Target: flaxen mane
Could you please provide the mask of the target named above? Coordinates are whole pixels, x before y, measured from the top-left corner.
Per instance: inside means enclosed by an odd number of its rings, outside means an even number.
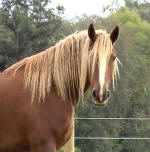
[[[17,69],[23,65],[25,65],[24,78],[24,84],[26,89],[30,89],[32,96],[32,103],[37,96],[39,102],[44,101],[45,96],[51,91],[52,85],[56,87],[59,94],[63,99],[69,98],[73,100],[77,100],[84,92],[84,90],[86,83],[88,73],[92,80],[92,77],[94,72],[95,66],[98,63],[100,69],[101,77],[104,80],[104,69],[110,56],[112,52],[112,44],[110,39],[110,35],[103,31],[100,30],[96,31],[99,35],[96,40],[93,47],[90,49],[90,40],[86,31],[75,33],[62,40],[52,47],[36,55],[27,58],[15,64],[6,70],[5,73],[11,71],[9,70],[17,71]],[[115,60],[115,69],[113,75],[113,83],[119,70],[118,69],[117,60]],[[105,82],[102,79],[101,82]]]

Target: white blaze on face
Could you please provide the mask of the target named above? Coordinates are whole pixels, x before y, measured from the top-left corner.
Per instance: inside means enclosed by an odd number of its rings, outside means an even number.
[[[103,92],[105,80],[106,68],[106,61],[104,60],[99,64],[101,64],[99,70],[99,77],[100,91],[100,95],[103,95]]]

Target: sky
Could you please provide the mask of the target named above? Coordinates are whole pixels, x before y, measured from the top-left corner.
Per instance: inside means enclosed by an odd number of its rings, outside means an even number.
[[[68,19],[74,18],[76,16],[80,16],[85,13],[85,14],[90,15],[102,15],[100,16],[105,15],[102,12],[104,6],[106,6],[112,3],[112,0],[52,0],[53,5],[56,6],[60,4],[60,5],[64,6],[65,10],[65,12],[64,17]],[[119,5],[123,5],[124,4],[124,0],[118,0]]]

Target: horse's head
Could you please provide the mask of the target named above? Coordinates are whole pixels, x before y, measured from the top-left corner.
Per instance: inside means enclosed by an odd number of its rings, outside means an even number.
[[[117,59],[115,50],[113,48],[115,43],[118,38],[119,34],[119,28],[117,25],[115,28],[111,33],[110,35],[106,34],[108,35],[103,36],[103,34],[95,31],[93,24],[92,24],[89,26],[88,33],[91,43],[89,44],[91,45],[89,51],[91,51],[92,61],[89,61],[93,63],[89,65],[91,66],[90,78],[90,87],[92,90],[92,95],[94,100],[94,104],[98,106],[102,106],[106,104],[108,101],[110,97],[110,93],[109,88],[111,80],[113,80],[113,84],[117,73],[118,73]],[[96,43],[100,43],[101,44],[96,44]],[[95,53],[93,52],[96,51]]]

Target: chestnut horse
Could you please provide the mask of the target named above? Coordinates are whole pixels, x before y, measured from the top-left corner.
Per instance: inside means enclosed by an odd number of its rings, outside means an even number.
[[[72,34],[59,42],[54,46],[36,55],[28,57],[13,65],[0,74],[0,152],[55,152],[68,141],[72,134],[74,117],[74,110],[80,98],[88,88],[92,89],[93,102],[95,105],[102,106],[106,104],[110,96],[109,87],[111,79],[115,81],[118,71],[118,59],[113,48],[119,34],[119,29],[117,26],[110,35],[101,30],[95,30],[93,24],[88,27],[88,31],[84,31]]]

